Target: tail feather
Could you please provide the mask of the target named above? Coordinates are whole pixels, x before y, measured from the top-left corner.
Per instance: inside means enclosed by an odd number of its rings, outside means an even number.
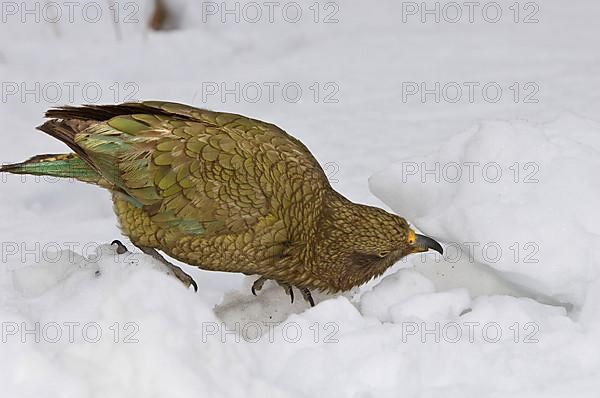
[[[53,119],[63,119],[65,120],[72,119],[100,121],[106,121],[114,117],[119,116],[133,114],[148,114],[173,116],[172,113],[162,109],[148,106],[143,103],[136,103],[132,102],[115,105],[85,105],[76,107],[70,106],[66,106],[50,109],[45,113],[45,117]]]
[[[15,174],[24,174],[40,176],[49,176],[63,178],[73,178],[83,182],[89,183],[106,187],[110,184],[97,172],[93,169],[85,162],[80,159],[76,154],[71,153],[69,154],[48,154],[35,156],[23,162],[14,164],[4,165],[0,167],[0,172],[5,172]]]
[[[0,166],[0,172],[67,178],[72,178],[104,187],[114,191],[121,190],[114,184],[119,184],[110,176],[119,174],[115,171],[111,170],[114,166],[111,156],[107,161],[102,151],[92,154],[94,161],[90,156],[77,142],[78,135],[90,128],[114,117],[134,113],[148,113],[170,115],[167,111],[157,110],[140,103],[124,103],[126,104],[101,106],[95,105],[89,105],[78,107],[67,106],[48,110],[44,116],[52,118],[36,128],[37,129],[65,143],[74,153],[64,154],[47,154],[34,156],[26,161],[19,163]]]
[[[76,134],[89,126],[90,122],[74,120],[54,120],[56,119],[47,121],[43,124],[37,127],[37,129],[63,142],[84,160],[87,161],[89,160],[87,155],[75,141]],[[80,125],[84,123],[84,126]]]
[[[91,143],[87,140],[87,150],[94,146],[89,155],[77,142],[83,132],[88,131],[96,126],[102,127],[104,122],[118,116],[133,114],[152,114],[173,116],[171,112],[140,103],[126,103],[118,105],[86,105],[78,107],[65,106],[48,110],[45,115],[49,120],[37,127],[37,129],[65,143],[74,153],[66,154],[48,154],[35,156],[21,163],[0,166],[0,171],[15,174],[41,175],[75,179],[107,188],[113,191],[122,191],[117,177],[119,173],[114,163],[115,155],[112,151],[115,142],[114,137],[105,137],[99,134],[95,141]]]

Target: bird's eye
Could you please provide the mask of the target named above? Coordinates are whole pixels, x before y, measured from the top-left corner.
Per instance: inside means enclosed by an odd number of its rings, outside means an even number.
[[[407,240],[408,244],[412,245],[415,244],[416,240],[416,233],[415,235],[414,231],[410,230],[408,234]]]
[[[376,254],[381,258],[382,258],[386,257],[389,253],[389,251],[380,251]]]

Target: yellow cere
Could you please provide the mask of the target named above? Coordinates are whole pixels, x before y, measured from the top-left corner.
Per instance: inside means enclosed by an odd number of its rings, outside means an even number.
[[[407,239],[409,244],[413,245],[416,241],[416,235],[414,231],[410,230],[409,229],[408,237]]]

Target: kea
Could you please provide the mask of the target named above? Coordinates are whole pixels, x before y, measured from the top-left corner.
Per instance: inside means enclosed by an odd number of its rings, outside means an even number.
[[[67,145],[72,153],[37,155],[22,163],[2,166],[1,172],[70,178],[102,187],[110,191],[121,231],[141,251],[162,261],[172,274],[188,286],[198,287],[191,277],[162,257],[158,250],[177,260],[205,270],[235,272],[260,276],[252,286],[253,295],[268,280],[275,280],[293,298],[293,287],[297,288],[310,304],[314,305],[310,290],[334,293],[348,290],[382,274],[386,269],[407,255],[432,250],[442,253],[442,246],[433,239],[415,233],[405,219],[378,208],[351,202],[333,189],[320,165],[305,145],[275,125],[236,114],[217,112],[169,102],[148,101],[108,105],[66,106],[48,110],[45,115],[49,120],[37,128]],[[121,242],[114,241],[120,254],[127,250]]]

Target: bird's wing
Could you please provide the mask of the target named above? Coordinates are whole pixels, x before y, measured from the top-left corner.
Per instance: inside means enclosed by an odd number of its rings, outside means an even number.
[[[287,204],[273,202],[273,178],[290,178],[289,185],[304,184],[302,170],[322,172],[317,162],[303,145],[275,126],[238,115],[214,112],[172,103],[150,102],[141,104],[124,104],[120,110],[118,106],[93,106],[89,109],[96,119],[109,119],[93,123],[73,137],[75,146],[84,158],[108,180],[114,184],[137,205],[143,207],[153,221],[172,233],[199,234],[235,234],[247,229],[263,220],[277,217],[274,207]],[[58,117],[84,117],[72,114],[86,108],[69,108],[70,114]]]

